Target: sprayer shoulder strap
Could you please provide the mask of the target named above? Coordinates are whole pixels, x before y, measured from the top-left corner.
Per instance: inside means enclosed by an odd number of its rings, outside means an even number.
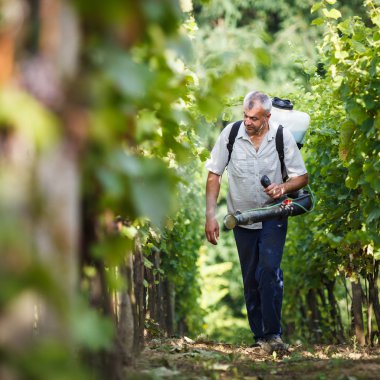
[[[283,131],[283,127],[284,126],[280,125],[277,130],[276,137],[276,147],[281,165],[281,172],[283,177],[284,183],[287,179],[286,170],[284,160],[284,152]],[[239,130],[242,120],[238,120],[240,121],[235,122],[232,127],[230,132],[227,146],[228,152],[228,160],[226,166],[227,166],[231,158],[231,155],[233,150],[233,146]]]
[[[229,138],[227,146],[228,152],[228,160],[226,166],[227,166],[231,158],[231,155],[233,150],[233,146],[239,130],[242,120],[235,122],[232,127],[229,136]]]
[[[288,178],[284,160],[285,156],[284,155],[284,145],[283,134],[283,130],[284,126],[280,125],[279,126],[276,133],[276,147],[278,154],[281,166],[281,171],[283,179],[284,183]]]

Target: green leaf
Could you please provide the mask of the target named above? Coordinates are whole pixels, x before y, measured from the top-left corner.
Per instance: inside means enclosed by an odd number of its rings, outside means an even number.
[[[366,223],[370,223],[374,221],[375,219],[379,219],[380,217],[380,208],[378,207],[376,208],[374,208],[370,213],[367,218]]]
[[[366,110],[359,104],[357,103],[355,99],[347,99],[346,104],[346,110],[350,120],[352,120],[358,125],[362,124],[368,117]]]
[[[27,140],[35,144],[40,148],[45,148],[52,144],[57,142],[60,136],[59,129],[59,122],[57,117],[33,97],[27,93],[11,87],[6,87],[1,89],[0,94],[0,123],[11,125],[16,128],[19,133]]]
[[[339,153],[342,160],[345,160],[347,156],[348,151],[352,142],[352,137],[355,131],[356,127],[355,123],[349,120],[347,120],[342,124],[341,128],[340,141],[340,146]]]
[[[376,25],[380,27],[380,14],[375,15],[377,16],[372,17],[372,22]]]
[[[336,3],[336,0],[325,0],[327,3],[332,5]]]
[[[314,19],[311,23],[311,25],[316,25],[318,26],[324,24],[325,20],[322,18],[316,18],[318,19]]]
[[[263,48],[256,48],[255,50],[254,48],[254,53],[258,61],[262,64],[266,66],[270,66],[271,64],[271,57],[267,49]]]
[[[352,20],[348,19],[338,24],[338,29],[343,33],[346,35],[350,35],[353,34],[353,30],[352,26],[351,21]]]
[[[94,350],[110,347],[112,343],[113,329],[113,325],[111,320],[103,317],[98,314],[96,310],[86,309],[82,307],[80,312],[72,317],[71,323],[76,341],[84,347]]]
[[[153,266],[154,266],[152,262],[145,257],[144,258],[144,266],[149,269],[153,268]]]
[[[222,112],[223,106],[217,98],[209,96],[203,96],[205,97],[201,97],[198,99],[198,103],[197,105],[201,113],[205,116],[207,121],[210,122],[217,119],[218,115]]]
[[[164,221],[166,217],[171,211],[174,204],[175,200],[171,195],[178,181],[178,177],[173,169],[169,169],[164,161],[156,157],[153,158],[129,156],[122,151],[117,151],[109,156],[107,165],[99,170],[98,175],[101,182],[107,194],[107,197],[104,202],[107,207],[114,207],[117,202],[120,214],[129,216],[134,218],[139,217],[148,218],[156,225],[161,225]]]
[[[114,269],[115,268],[110,268],[106,271],[106,275],[107,283],[108,287],[111,292],[118,291],[124,291],[127,287],[126,279],[122,276],[118,275]]]
[[[369,74],[370,72],[371,77],[375,77],[379,66],[379,57],[376,55],[375,55],[372,60],[370,67]]]
[[[131,240],[133,240],[136,235],[138,231],[134,226],[124,226],[124,224],[121,228],[120,234],[125,237]]]
[[[311,9],[310,13],[313,13],[320,9],[322,5],[322,2],[316,2],[318,3],[314,3]]]
[[[337,19],[341,17],[341,13],[340,11],[336,9],[331,9],[329,12],[327,9],[323,9],[323,14],[328,18]]]
[[[128,253],[132,250],[132,241],[124,237],[117,235],[112,236],[108,236],[104,240],[100,242],[92,248],[92,253],[95,258],[100,258],[104,260],[108,265],[112,266],[120,264]]]
[[[375,261],[376,260],[380,260],[380,250],[374,251],[374,255],[373,253],[374,256]]]
[[[202,162],[204,162],[209,158],[210,154],[208,150],[203,148],[198,152],[199,158]]]
[[[349,55],[350,54],[346,51],[336,51],[335,54],[334,54],[337,59],[344,59],[348,57]]]
[[[356,52],[361,53],[365,53],[367,49],[364,44],[361,43],[357,41],[353,40],[351,42],[352,47],[354,48]]]
[[[105,71],[108,76],[113,82],[117,88],[121,90],[123,94],[133,99],[141,99],[148,94],[147,92],[153,80],[154,75],[145,64],[135,62],[129,54],[119,51],[114,52],[108,52],[107,57],[105,60]]]

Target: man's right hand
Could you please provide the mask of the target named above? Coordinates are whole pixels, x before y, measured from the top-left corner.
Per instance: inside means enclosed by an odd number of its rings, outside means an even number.
[[[217,245],[217,241],[219,237],[219,225],[215,217],[206,217],[205,230],[206,237],[209,242],[215,245]]]
[[[221,176],[212,172],[209,172],[208,175],[206,187],[206,214],[205,233],[208,241],[212,244],[217,245],[217,241],[219,237],[219,225],[217,221],[215,216],[217,205],[217,200],[220,188]]]

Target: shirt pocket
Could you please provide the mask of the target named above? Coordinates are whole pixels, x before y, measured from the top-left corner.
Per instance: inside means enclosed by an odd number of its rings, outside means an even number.
[[[230,174],[236,177],[247,177],[248,175],[249,170],[248,159],[247,153],[241,151],[237,151],[232,153],[230,162],[228,168],[229,174]]]

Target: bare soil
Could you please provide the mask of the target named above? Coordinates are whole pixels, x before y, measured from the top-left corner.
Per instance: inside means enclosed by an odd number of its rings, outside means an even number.
[[[380,380],[380,346],[362,348],[355,345],[316,345],[307,347],[302,345],[291,346],[288,353],[268,355],[259,348],[253,348],[200,340],[196,341],[186,338],[180,339],[154,339],[149,342],[132,367],[126,368],[126,378],[130,380],[140,379],[145,380],[176,379],[192,380],[221,379],[263,380],[286,379],[329,380]]]

